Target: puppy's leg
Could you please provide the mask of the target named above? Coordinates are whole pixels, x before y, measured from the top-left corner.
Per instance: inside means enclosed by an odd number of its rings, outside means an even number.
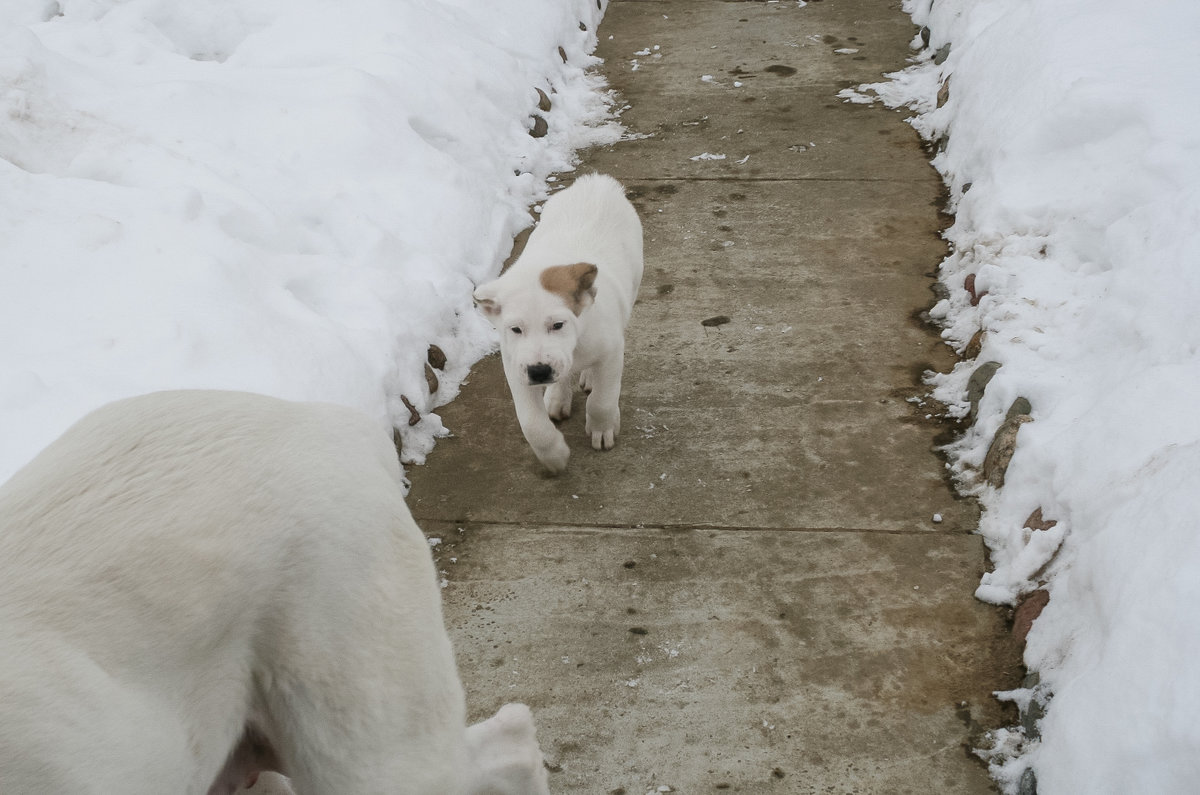
[[[509,382],[520,426],[525,437],[539,461],[554,475],[565,471],[570,452],[561,432],[554,426],[546,409],[545,399],[541,393],[542,388],[515,383],[510,378]]]
[[[580,372],[579,377],[579,385],[581,390],[589,395],[592,390],[591,381],[592,383],[592,370],[589,368]]]
[[[572,410],[572,403],[573,391],[570,377],[565,377],[548,386],[545,392],[545,404],[548,415],[552,421],[564,420],[570,417]]]
[[[592,369],[588,384],[593,388],[587,399],[585,431],[591,436],[593,448],[597,450],[608,450],[614,447],[616,438],[620,430],[619,398],[620,394],[623,364],[623,346],[611,355],[597,363]]]

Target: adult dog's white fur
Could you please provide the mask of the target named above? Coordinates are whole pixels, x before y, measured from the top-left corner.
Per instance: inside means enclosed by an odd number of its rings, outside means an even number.
[[[112,403],[81,420],[0,488],[0,787],[5,795],[33,793],[184,795],[231,792],[264,768],[285,772],[300,795],[547,793],[546,777],[528,708],[509,704],[488,721],[466,728],[463,693],[441,614],[440,593],[428,546],[404,504],[395,450],[386,431],[351,409],[227,392],[166,392]]]
[[[620,427],[619,401],[624,357],[624,334],[643,273],[643,245],[641,224],[621,185],[610,176],[586,175],[545,202],[539,223],[518,260],[498,280],[477,287],[473,296],[498,330],[504,368],[522,431],[538,459],[553,473],[564,471],[570,450],[552,421],[569,417],[575,376],[588,395],[585,427],[595,450],[612,449]]]

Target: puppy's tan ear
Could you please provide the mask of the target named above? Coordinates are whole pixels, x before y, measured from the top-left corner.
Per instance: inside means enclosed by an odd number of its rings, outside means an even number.
[[[473,297],[475,302],[488,318],[496,318],[500,313],[501,309],[496,299],[497,289],[494,281],[487,284],[481,285],[474,290]]]
[[[595,282],[598,272],[597,266],[589,263],[577,263],[570,265],[552,266],[543,270],[540,276],[540,282],[543,288],[562,297],[567,306],[577,315],[593,302],[596,294]]]

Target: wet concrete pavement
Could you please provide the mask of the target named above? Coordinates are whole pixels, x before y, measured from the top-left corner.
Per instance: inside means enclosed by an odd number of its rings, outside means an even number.
[[[612,452],[591,451],[583,432],[582,395],[564,429],[573,456],[564,476],[547,478],[521,436],[497,356],[479,362],[458,399],[438,412],[455,436],[440,442],[425,466],[410,468],[412,512],[430,537],[445,580],[445,610],[473,720],[514,699],[533,706],[555,793],[972,793],[993,791],[985,769],[968,751],[984,729],[1012,722],[990,692],[1017,686],[1021,672],[1004,613],[971,597],[986,562],[974,502],[953,495],[936,452],[937,408],[920,402],[922,372],[949,369],[954,356],[917,317],[932,303],[932,274],[942,256],[939,180],[902,113],[837,100],[837,91],[903,67],[915,29],[896,3],[855,0],[728,2],[717,0],[616,0],[599,30],[604,73],[621,97],[631,140],[585,153],[579,172],[609,172],[623,181],[646,227],[646,272],[627,338],[622,435]]]

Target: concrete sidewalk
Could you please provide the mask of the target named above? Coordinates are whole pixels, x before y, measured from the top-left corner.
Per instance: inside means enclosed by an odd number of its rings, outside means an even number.
[[[566,475],[546,478],[520,434],[497,356],[479,363],[459,398],[440,412],[455,436],[440,443],[424,467],[411,468],[410,508],[437,546],[449,626],[474,720],[508,701],[525,701],[535,710],[555,792],[970,793],[992,791],[985,769],[968,751],[984,729],[1014,721],[989,694],[1018,685],[1021,668],[1002,613],[971,597],[986,562],[974,503],[954,497],[933,447],[941,428],[917,402],[925,369],[948,370],[953,354],[915,318],[932,303],[931,274],[944,254],[938,209],[941,184],[901,113],[840,102],[837,91],[903,67],[915,29],[894,3],[866,0],[755,2],[704,0],[615,0],[599,32],[604,71],[629,107],[621,119],[637,139],[589,153],[579,172],[604,171],[623,180],[646,225],[646,274],[628,335],[622,433],[615,451],[594,453],[583,435],[582,396],[564,430],[573,455]]]

